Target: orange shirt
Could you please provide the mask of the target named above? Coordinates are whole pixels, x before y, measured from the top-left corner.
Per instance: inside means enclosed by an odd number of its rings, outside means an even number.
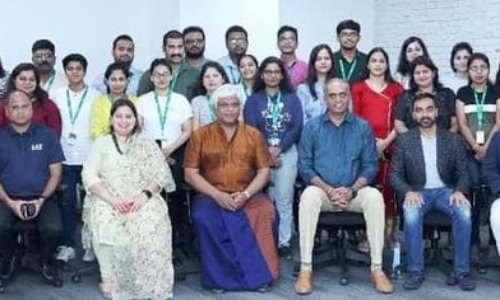
[[[270,167],[270,156],[260,132],[252,127],[241,123],[238,126],[235,133],[229,142],[222,128],[217,121],[197,130],[191,138],[185,153],[184,167],[187,168],[199,169],[201,174],[208,182],[221,191],[228,192],[235,192],[244,190],[250,183],[256,175],[257,170]]]

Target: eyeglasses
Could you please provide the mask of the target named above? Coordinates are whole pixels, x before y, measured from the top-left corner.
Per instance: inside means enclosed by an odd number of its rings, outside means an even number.
[[[231,38],[229,39],[229,43],[234,44],[238,43],[245,44],[247,41],[247,39],[242,37],[240,38]]]
[[[195,39],[186,39],[185,42],[186,45],[189,46],[196,44],[200,45],[204,43],[205,42],[202,38],[199,38]]]
[[[488,70],[489,68],[486,66],[482,66],[476,67],[478,66],[473,66],[469,68],[469,70],[476,73],[481,72],[481,73]]]
[[[172,75],[168,72],[163,72],[165,73],[153,73],[153,77],[159,79],[166,79],[170,77]]]

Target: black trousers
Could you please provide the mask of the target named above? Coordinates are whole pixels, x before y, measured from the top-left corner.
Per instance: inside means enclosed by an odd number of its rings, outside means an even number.
[[[41,262],[45,263],[50,261],[57,248],[61,242],[63,234],[60,209],[55,196],[53,196],[45,202],[36,218],[26,222],[35,222],[40,238],[40,249],[38,249],[40,254]],[[15,246],[15,237],[14,226],[16,222],[22,222],[7,205],[0,201],[0,257],[5,259],[10,260],[14,254]]]
[[[176,190],[167,196],[168,200],[169,215],[171,220],[172,228],[172,237],[174,246],[189,244],[193,242],[193,233],[191,223],[189,217],[189,205],[188,205],[185,192],[182,188],[184,181],[184,171],[183,169],[184,153],[188,143],[186,143],[173,152],[170,157],[175,160],[175,164],[169,166],[176,185]],[[164,191],[161,196],[165,196]],[[156,142],[160,145],[160,141]]]

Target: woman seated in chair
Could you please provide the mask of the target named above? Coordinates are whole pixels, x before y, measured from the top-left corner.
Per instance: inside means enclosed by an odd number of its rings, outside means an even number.
[[[160,195],[160,191],[164,188],[168,193],[175,189],[170,170],[162,154],[155,143],[138,134],[138,122],[136,109],[130,100],[120,99],[114,101],[111,110],[111,134],[97,139],[83,168],[83,181],[88,194],[84,204],[83,218],[84,222],[83,237],[83,245],[85,249],[93,248],[99,263],[101,278],[100,291],[107,299],[167,299],[172,297],[173,279],[173,269],[171,259],[171,228],[167,205]]]

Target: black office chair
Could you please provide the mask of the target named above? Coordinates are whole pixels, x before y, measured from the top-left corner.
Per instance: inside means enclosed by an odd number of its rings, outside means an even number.
[[[41,272],[38,261],[39,256],[36,250],[38,247],[38,236],[36,223],[29,221],[25,221],[17,220],[14,225],[13,230],[15,234],[15,245],[13,263],[8,273],[2,279],[2,285],[4,290],[6,284],[15,274],[20,268],[29,269]],[[60,263],[55,259],[52,266],[52,269],[48,271],[54,275],[50,278],[44,276],[45,282],[59,288],[63,285],[63,281],[60,275]]]
[[[321,212],[319,218],[316,232],[317,240],[321,240],[321,233],[324,231],[328,232],[329,238],[329,245],[324,249],[321,248],[321,243],[316,242],[313,255],[317,257],[322,256],[326,253],[333,254],[329,259],[316,262],[313,263],[314,269],[318,269],[336,264],[340,265],[341,271],[341,277],[339,281],[341,285],[345,285],[349,284],[350,278],[350,273],[348,267],[349,264],[355,264],[359,265],[368,262],[369,258],[365,259],[351,260],[347,258],[347,245],[346,241],[348,236],[348,232],[354,232],[360,230],[364,230],[366,226],[363,213],[359,212],[343,211],[333,211],[331,212]],[[296,191],[296,199],[300,200],[301,192],[305,189],[306,185],[302,182],[298,181],[295,185]],[[300,263],[295,266],[293,275],[297,277],[300,270]],[[296,219],[298,224],[298,213],[296,213]],[[295,206],[298,211],[298,203]],[[332,245],[334,248],[332,252]]]

